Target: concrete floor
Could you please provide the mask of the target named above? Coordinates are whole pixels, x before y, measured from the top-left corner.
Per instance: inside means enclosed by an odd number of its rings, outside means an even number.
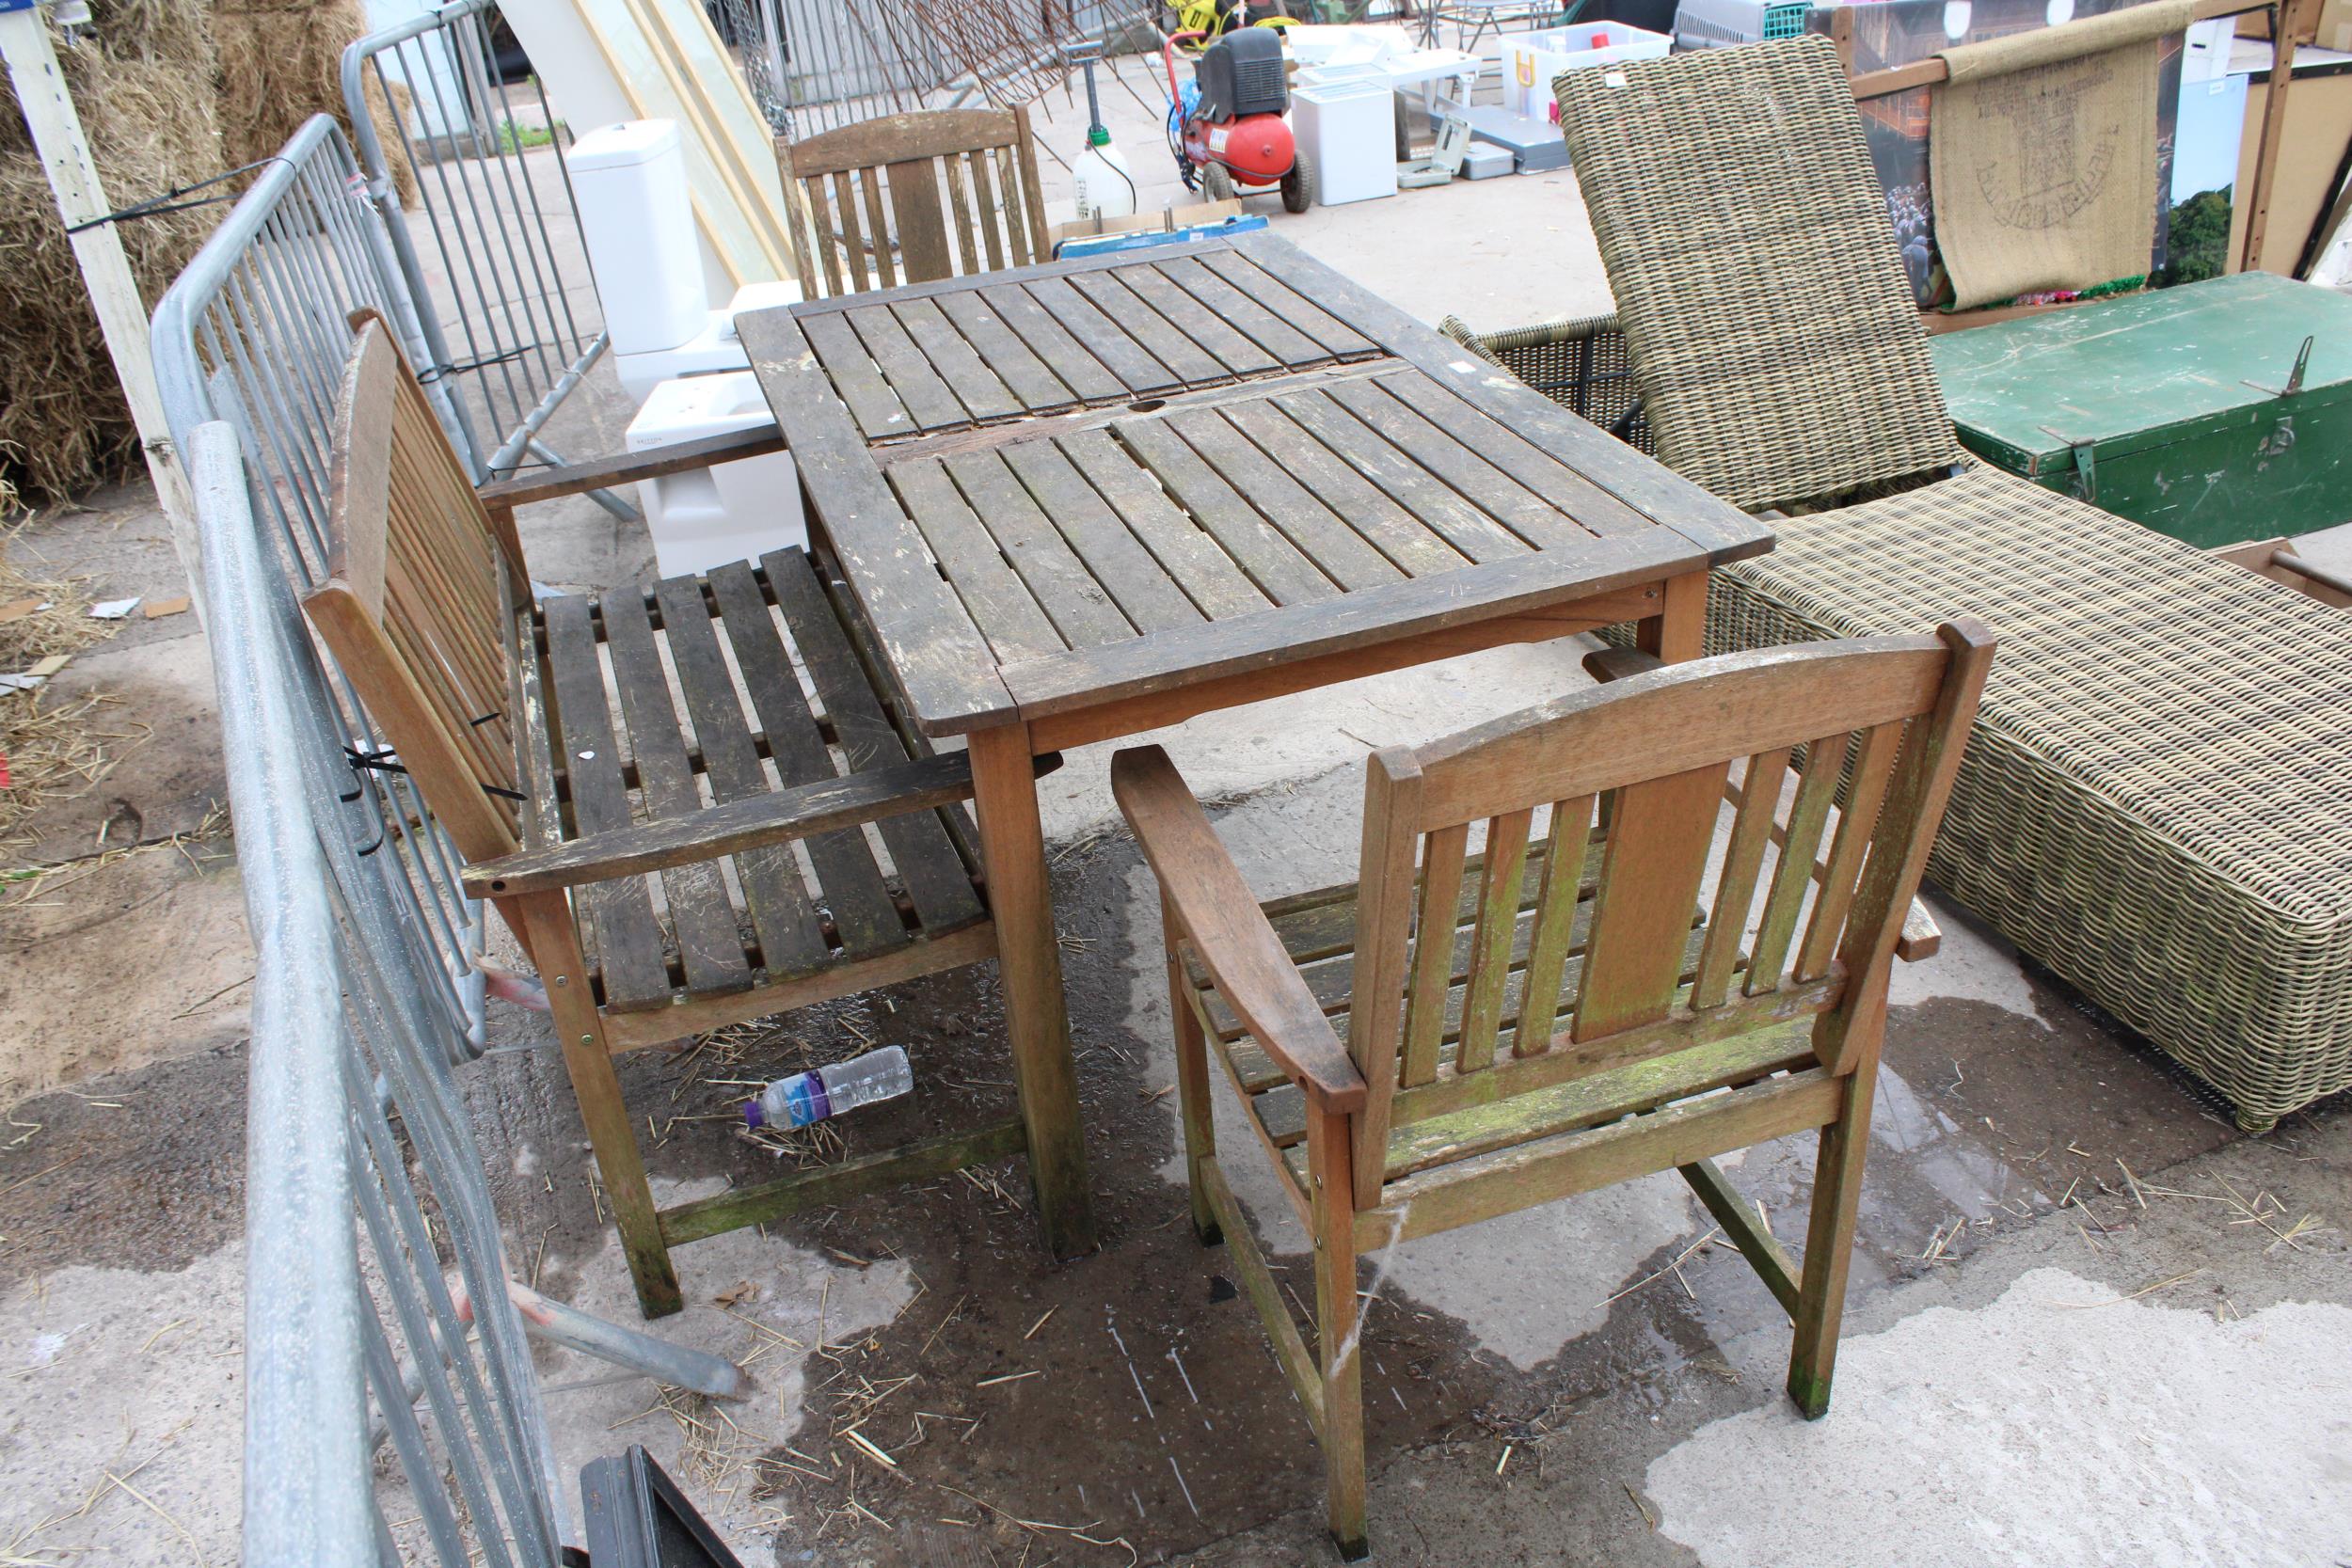
[[[2201,1088],[1946,906],[1944,952],[1898,976],[1836,1412],[1808,1426],[1778,1396],[1786,1321],[1671,1175],[1400,1248],[1365,1274],[1373,1538],[1379,1561],[1418,1564],[2330,1564],[2352,1560],[2352,1117],[2339,1101],[2247,1139]],[[1323,1562],[1318,1454],[1220,1252],[1200,1250],[1185,1226],[1152,883],[1107,799],[1105,748],[1087,749],[1043,784],[1103,1249],[1063,1267],[1035,1250],[1018,1162],[680,1250],[690,1307],[659,1331],[745,1360],[754,1388],[722,1414],[558,1351],[541,1355],[548,1404],[566,1466],[644,1441],[755,1564]],[[231,840],[170,841],[201,829],[222,788],[204,645],[186,616],[137,623],[75,660],[66,687],[118,698],[120,761],[98,788],[44,815],[33,859],[63,869],[0,896],[0,1562],[228,1562],[237,1556],[246,979],[251,975]],[[1163,735],[1262,896],[1345,879],[1366,751],[1440,735],[1581,682],[1575,643],[1491,653],[1200,721]],[[918,1092],[839,1125],[853,1153],[1009,1104],[995,978],[985,967],[787,1016],[702,1053],[641,1053],[623,1066],[629,1101],[661,1124],[649,1159],[666,1196],[759,1178],[773,1162],[725,1127],[739,1085],[894,1039],[913,1053]],[[1564,172],[1273,219],[1280,231],[1415,312],[1500,325],[1607,307],[1573,179]],[[496,1006],[497,1053],[464,1076],[517,1272],[588,1309],[635,1321],[562,1072],[538,1019]],[[128,486],[37,520],[12,546],[22,562],[90,576],[98,596],[177,591],[152,498]],[[579,501],[522,519],[536,576],[576,589],[647,578],[644,532]],[[1252,1147],[1232,1137],[1228,1167],[1270,1251],[1304,1294],[1302,1242]],[[1772,1145],[1727,1164],[1789,1235],[1810,1185],[1807,1149]],[[603,366],[548,431],[566,452],[613,450],[628,413]],[[1143,107],[1106,82],[1106,119],[1146,174],[1157,134]],[[1059,103],[1046,135],[1067,155],[1080,128]],[[852,1426],[898,1461],[881,1466],[839,1434]],[[2342,531],[2306,547],[2343,562]]]

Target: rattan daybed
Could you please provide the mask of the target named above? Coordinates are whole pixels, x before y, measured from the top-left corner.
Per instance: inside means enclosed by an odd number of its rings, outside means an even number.
[[[1852,100],[1832,46],[1816,37],[1565,74],[1555,83],[1565,134],[1610,277],[1643,414],[1661,459],[1750,510],[1782,509],[1775,552],[1714,573],[1709,651],[1899,630],[1965,612],[1982,616],[2003,642],[1930,874],[1946,891],[2052,971],[2217,1088],[2250,1130],[2352,1084],[2352,616],[2153,531],[1971,462],[1959,448],[1939,392]],[[1508,366],[1571,350],[1606,358],[1611,325],[1578,323],[1565,347],[1535,332],[1461,337]],[[1618,421],[1622,402],[1587,417]]]

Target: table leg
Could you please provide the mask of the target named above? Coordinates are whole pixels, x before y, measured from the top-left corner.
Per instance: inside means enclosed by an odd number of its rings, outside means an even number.
[[[1700,657],[1705,650],[1705,623],[1708,596],[1708,575],[1704,570],[1666,579],[1661,612],[1637,623],[1637,647],[1669,664]]]
[[[1028,1144],[1030,1172],[1044,1240],[1057,1258],[1075,1257],[1095,1246],[1074,1070],[1026,724],[1015,724],[976,731],[968,739],[977,816],[998,948],[1014,1076]]]

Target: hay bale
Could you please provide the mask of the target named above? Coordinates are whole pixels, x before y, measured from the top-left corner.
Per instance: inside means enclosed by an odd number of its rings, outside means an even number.
[[[223,0],[212,8],[219,67],[219,107],[224,151],[232,166],[270,156],[315,113],[331,113],[348,135],[353,131],[341,87],[341,58],[345,48],[370,31],[360,0]],[[394,113],[405,110],[405,103],[387,103],[377,84],[370,80],[371,119],[390,166],[402,202],[413,206],[417,197],[416,174],[401,151],[403,141]],[[395,101],[405,99],[405,88],[395,88]]]
[[[18,489],[28,499],[63,499],[122,472],[137,462],[137,437],[47,182],[5,75],[0,73],[0,263],[9,282],[0,294],[0,506]],[[76,41],[57,37],[57,51],[108,199],[122,206],[217,173],[224,166],[215,110],[215,55],[207,17],[194,0],[91,0],[92,22]],[[127,222],[118,227],[142,293],[151,303],[160,295],[211,231],[220,209],[200,208]]]

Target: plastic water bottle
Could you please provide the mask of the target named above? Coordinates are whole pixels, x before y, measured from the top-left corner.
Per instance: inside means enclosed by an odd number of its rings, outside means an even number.
[[[913,1087],[912,1072],[904,1049],[891,1045],[844,1062],[772,1081],[757,1098],[745,1102],[745,1115],[749,1127],[803,1127],[862,1106],[907,1094]]]

